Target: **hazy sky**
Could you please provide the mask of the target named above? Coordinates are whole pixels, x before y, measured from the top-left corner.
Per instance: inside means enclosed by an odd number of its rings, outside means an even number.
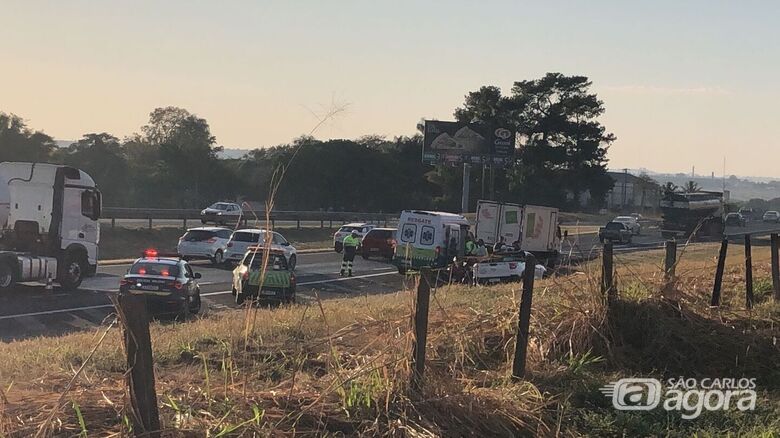
[[[421,117],[448,120],[467,92],[489,83],[508,91],[514,81],[539,77],[549,71],[587,75],[608,109],[601,121],[619,138],[609,150],[610,168],[645,167],[660,171],[720,172],[725,155],[728,174],[780,176],[778,101],[780,97],[780,2],[734,1],[599,1],[555,2],[487,1],[186,1],[0,1],[0,110],[23,116],[30,126],[60,139],[78,139],[83,133],[107,131],[121,138],[139,130],[155,106],[179,105],[208,120],[219,144],[234,148],[251,148],[284,143],[312,129],[318,114],[335,105],[349,104],[346,112],[314,134],[320,138],[353,138],[364,134],[411,135]]]

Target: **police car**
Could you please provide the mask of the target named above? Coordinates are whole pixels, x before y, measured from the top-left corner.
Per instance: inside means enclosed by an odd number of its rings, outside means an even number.
[[[242,304],[248,299],[255,301],[266,301],[290,303],[294,303],[296,299],[296,280],[293,270],[288,264],[284,252],[277,249],[271,249],[268,254],[268,258],[264,277],[261,285],[262,270],[265,248],[255,246],[249,247],[241,261],[233,271],[233,280],[232,293],[235,298],[236,304]]]
[[[196,280],[201,278],[201,274],[193,272],[189,264],[177,256],[163,256],[153,249],[147,249],[143,256],[135,261],[120,282],[120,294],[138,294],[146,296],[149,309],[153,314],[174,314],[181,318],[185,318],[191,314],[196,314],[200,311],[201,305],[200,289]]]

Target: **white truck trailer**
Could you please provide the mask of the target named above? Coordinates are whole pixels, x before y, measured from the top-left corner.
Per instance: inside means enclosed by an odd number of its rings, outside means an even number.
[[[561,238],[560,229],[558,224],[559,212],[557,208],[541,206],[527,205],[523,206],[516,204],[479,200],[477,206],[475,236],[477,240],[482,239],[486,245],[491,246],[503,236],[507,245],[512,245],[515,241],[519,241],[521,250],[533,253],[540,262],[548,266],[554,266],[560,257]]]
[[[3,162],[0,166],[0,290],[11,289],[16,283],[53,280],[66,289],[77,289],[85,277],[95,274],[97,267],[99,232],[99,220],[101,212],[101,195],[92,178],[83,171],[67,166],[39,163]]]

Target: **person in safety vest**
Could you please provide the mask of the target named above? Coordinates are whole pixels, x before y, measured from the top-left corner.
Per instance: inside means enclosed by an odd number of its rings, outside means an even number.
[[[354,258],[361,244],[357,231],[353,230],[351,234],[344,238],[343,243],[343,259],[341,267],[340,274],[342,277],[346,275],[352,278],[352,269]]]
[[[473,237],[469,235],[467,238],[465,245],[465,253],[467,256],[471,256],[475,255],[476,247],[476,245],[473,240]]]

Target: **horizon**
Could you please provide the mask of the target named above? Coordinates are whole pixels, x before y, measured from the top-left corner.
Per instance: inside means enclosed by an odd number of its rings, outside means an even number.
[[[506,94],[514,81],[539,78],[547,71],[587,76],[607,111],[599,120],[618,137],[608,152],[610,169],[647,167],[670,173],[685,173],[691,166],[720,174],[725,156],[728,174],[780,176],[772,164],[780,131],[771,111],[780,91],[774,79],[780,72],[780,49],[766,42],[779,40],[780,32],[772,23],[780,4],[752,2],[751,7],[695,1],[681,5],[670,1],[638,6],[606,1],[595,4],[520,5],[502,0],[476,6],[462,1],[442,5],[406,3],[368,5],[353,0],[332,4],[282,2],[211,4],[133,2],[91,3],[78,0],[55,10],[45,2],[33,1],[9,5],[0,19],[0,35],[9,42],[7,66],[0,71],[0,81],[5,84],[0,110],[20,116],[33,128],[58,139],[77,139],[90,132],[107,132],[121,139],[139,130],[154,107],[179,106],[207,120],[220,146],[245,150],[285,143],[309,131],[330,107],[347,105],[347,111],[313,134],[319,139],[412,135],[420,118],[450,120],[466,94],[484,85],[498,85]]]

